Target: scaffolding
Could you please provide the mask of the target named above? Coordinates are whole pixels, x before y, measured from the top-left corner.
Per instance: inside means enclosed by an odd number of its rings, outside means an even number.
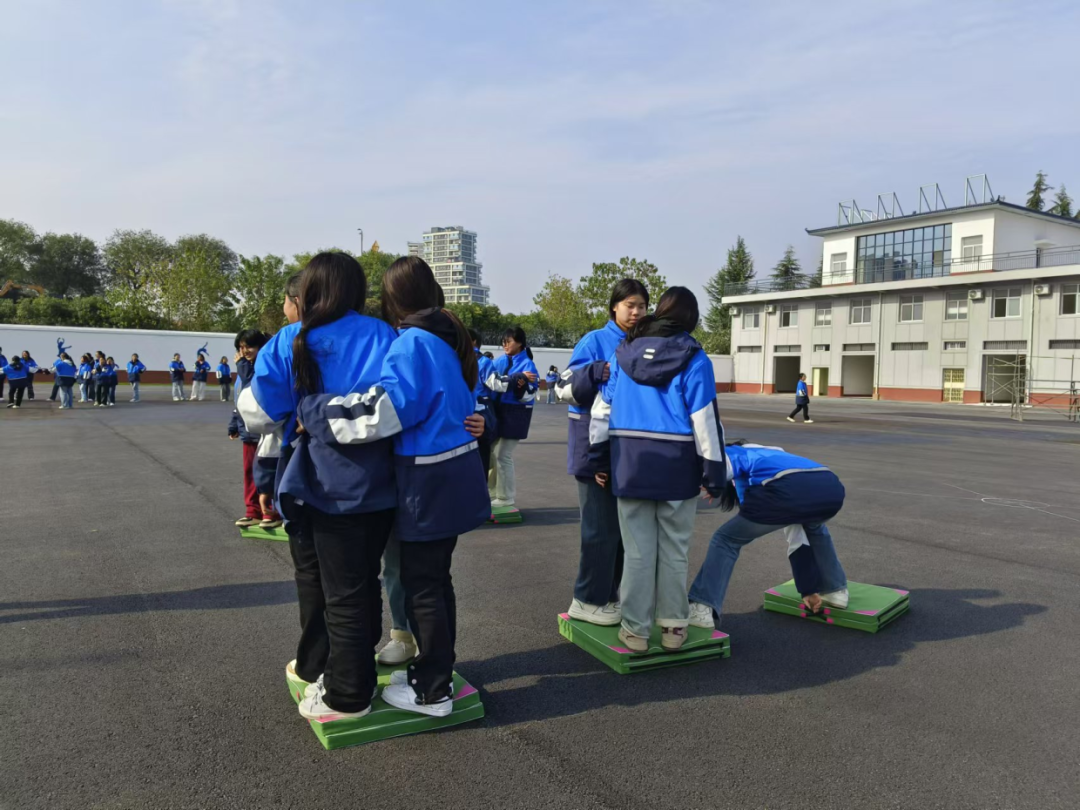
[[[986,403],[1008,403],[1010,407],[1010,417],[1017,421],[1024,422],[1025,412],[1042,412],[1059,415],[1070,422],[1080,422],[1080,384],[1076,379],[1076,368],[1075,357],[1071,359],[1071,380],[1033,378],[1029,373],[1029,366],[1035,368],[1039,359],[1051,360],[1056,358],[1030,358],[1025,355],[1018,354],[1012,357],[989,357],[987,363],[986,390],[983,397]]]

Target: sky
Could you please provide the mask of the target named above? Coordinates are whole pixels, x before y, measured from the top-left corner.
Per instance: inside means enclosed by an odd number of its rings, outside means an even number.
[[[1080,111],[1075,90],[1080,4],[1054,0],[1033,4],[994,0],[740,3],[698,0],[572,0],[568,2],[278,2],[274,0],[0,0],[0,217],[28,222],[39,231],[78,232],[103,242],[116,229],[152,229],[170,238],[202,231],[224,239],[240,254],[291,254],[331,246],[359,249],[358,227],[385,250],[399,252],[431,226],[460,225],[475,231],[491,299],[505,311],[525,311],[550,272],[577,279],[595,263],[630,256],[653,261],[670,281],[699,290],[741,234],[762,276],[791,244],[807,270],[816,270],[821,244],[804,229],[834,224],[841,199],[873,209],[878,192],[896,192],[905,211],[917,206],[919,185],[939,182],[948,205],[962,204],[965,176],[987,173],[994,193],[1022,203],[1038,169],[1080,192]]]

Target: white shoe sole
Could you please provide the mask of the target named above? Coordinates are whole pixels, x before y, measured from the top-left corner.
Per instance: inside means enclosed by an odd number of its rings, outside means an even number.
[[[384,652],[380,652],[377,657],[377,661],[380,665],[389,666],[398,666],[412,660],[416,655],[416,648],[413,648],[413,653],[405,657],[400,657],[396,655],[385,656]]]
[[[392,686],[383,690],[382,697],[387,704],[398,709],[437,718],[442,718],[450,716],[453,710],[453,703],[452,699],[437,705],[430,705],[418,704],[408,699],[401,699],[396,688]]]
[[[359,719],[369,714],[371,710],[370,706],[361,712],[351,713],[346,713],[331,711],[327,713],[319,712],[314,712],[306,708],[307,697],[299,705],[299,712],[305,719],[322,722],[330,722],[338,720],[351,719]]]
[[[613,626],[621,623],[621,612],[610,617],[581,610],[576,608],[575,604],[568,609],[567,614],[570,618],[600,626]]]

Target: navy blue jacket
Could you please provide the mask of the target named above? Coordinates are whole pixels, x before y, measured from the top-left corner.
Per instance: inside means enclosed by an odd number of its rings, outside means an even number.
[[[738,446],[733,444],[727,451],[740,504],[740,513],[749,520],[768,525],[818,524],[827,521],[841,510],[845,496],[845,490],[838,478],[826,467],[815,461],[786,452],[780,448],[755,445]]]
[[[178,382],[182,383],[184,380],[185,367],[182,361],[172,361],[169,365],[171,376],[171,382]]]
[[[724,434],[716,403],[715,380],[711,362],[698,343],[686,332],[668,337],[641,337],[618,347],[609,380],[601,389],[593,404],[590,437],[596,460],[603,465],[606,443],[610,442],[611,491],[618,497],[657,500],[686,500],[698,496],[703,485],[712,495],[719,496],[731,475],[724,449]]]
[[[258,443],[262,435],[248,431],[238,410],[234,407],[228,426],[228,436],[238,436],[243,443]],[[254,372],[254,366],[247,360],[242,358],[237,364],[237,372],[236,387],[237,397],[251,382]]]
[[[502,438],[522,440],[528,437],[538,382],[530,381],[524,376],[526,372],[538,375],[536,366],[525,350],[514,356],[504,355],[493,362],[493,367],[484,384],[495,394],[495,408],[498,425],[498,436]],[[522,379],[525,384],[518,384]]]
[[[305,397],[299,404],[298,417],[316,445],[361,445],[393,437],[398,509],[394,526],[395,537],[405,542],[418,542],[444,539],[466,533],[485,523],[490,516],[490,503],[477,443],[464,428],[464,419],[475,411],[475,397],[463,378],[458,357],[448,341],[454,339],[451,331],[446,339],[428,329],[415,326],[405,328],[386,354],[379,381],[366,391],[345,396],[322,395]],[[435,329],[449,324],[449,319],[436,310],[418,314]]]
[[[193,373],[193,382],[206,382],[208,378],[208,374],[211,368],[209,363],[205,361],[196,361]]]
[[[127,364],[127,374],[129,382],[139,382],[141,378],[141,375],[146,369],[145,365],[140,361],[133,362],[129,361]]]

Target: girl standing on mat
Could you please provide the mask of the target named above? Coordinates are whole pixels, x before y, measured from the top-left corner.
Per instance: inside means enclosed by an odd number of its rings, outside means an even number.
[[[139,358],[138,354],[132,354],[131,358],[127,366],[127,375],[130,386],[132,390],[132,397],[131,402],[136,403],[140,402],[140,390],[141,374],[146,371],[146,368]]]
[[[27,371],[21,358],[17,356],[13,356],[8,364],[4,365],[1,370],[6,377],[9,386],[8,399],[9,403],[7,408],[20,409],[26,387]]]
[[[173,361],[169,364],[172,386],[172,395],[173,401],[182,401],[184,397],[183,383],[186,369],[178,352],[173,355]]]
[[[593,404],[590,437],[598,464],[597,482],[612,489],[615,496],[625,555],[620,591],[622,612],[619,639],[634,652],[647,651],[654,622],[661,627],[661,647],[676,652],[684,643],[690,615],[686,589],[689,545],[701,486],[719,497],[728,478],[712,363],[690,334],[700,321],[695,295],[684,287],[672,287],[662,295],[654,315],[642,316],[616,351],[609,378]]]
[[[506,329],[502,343],[505,355],[495,361],[492,372],[485,381],[486,386],[496,394],[495,410],[498,427],[498,437],[492,448],[493,461],[489,486],[492,507],[514,507],[516,497],[516,484],[513,454],[519,442],[527,438],[531,421],[537,387],[538,373],[523,329],[518,326]]]
[[[276,528],[283,523],[273,506],[272,495],[272,478],[270,493],[260,492],[257,484],[258,462],[257,449],[264,437],[248,431],[238,411],[234,408],[228,427],[229,441],[240,439],[242,446],[243,490],[245,506],[245,515],[235,521],[235,525],[242,528],[256,525],[264,529]],[[260,350],[269,340],[268,336],[256,329],[247,329],[238,333],[234,342],[240,357],[237,363],[237,382],[238,396],[251,382],[254,371],[254,364]]]
[[[394,533],[400,544],[400,574],[409,626],[415,631],[420,652],[405,672],[395,673],[381,697],[398,709],[444,718],[452,712],[456,630],[456,605],[450,567],[459,536],[485,523],[491,514],[476,439],[465,430],[464,421],[475,412],[474,388],[479,377],[472,339],[460,321],[440,304],[440,289],[428,264],[413,255],[394,261],[383,277],[382,306],[384,317],[400,331],[383,361],[380,379],[367,390],[343,396],[326,395],[308,396],[299,402],[298,418],[315,446],[365,445],[393,437],[398,507]]]
[[[706,558],[690,589],[691,625],[712,629],[719,621],[727,588],[742,547],[760,537],[790,526],[801,527],[801,531],[789,534],[789,558],[797,587],[807,605],[816,612],[822,603],[844,609],[848,603],[847,580],[825,523],[841,510],[845,496],[844,487],[836,475],[815,461],[786,452],[779,448],[748,444],[741,441],[728,446],[727,453],[734,477],[724,488],[719,504],[724,511],[731,511],[737,503],[740,512],[719,528],[711,539]]]
[[[586,334],[575,347],[568,366],[555,386],[559,399],[568,403],[568,473],[576,478],[579,499],[581,540],[578,576],[574,586],[574,596],[568,612],[571,618],[600,625],[620,624],[619,586],[623,568],[623,545],[619,527],[617,501],[610,488],[602,486],[594,479],[598,470],[589,457],[589,435],[590,411],[600,386],[608,380],[610,363],[626,335],[647,312],[649,301],[648,291],[641,282],[633,279],[622,279],[614,286],[609,303],[609,321],[604,327]]]
[[[219,393],[220,401],[225,402],[229,401],[231,397],[232,372],[228,360],[227,356],[222,356],[215,371],[219,386]]]
[[[192,393],[189,401],[203,401],[205,397],[205,389],[210,367],[203,354],[199,353],[193,370]]]

